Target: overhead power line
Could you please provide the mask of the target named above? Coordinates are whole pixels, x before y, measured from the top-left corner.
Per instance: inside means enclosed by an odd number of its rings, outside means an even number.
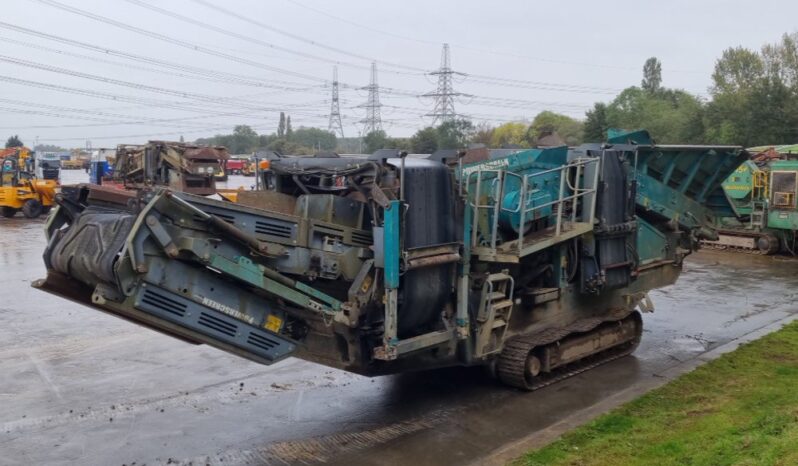
[[[163,69],[105,59],[89,55],[81,54],[0,36],[0,41],[10,44],[14,44],[63,56],[78,58],[94,63],[102,63],[124,68],[138,70],[157,74],[163,76],[171,76],[208,82],[229,84],[271,89],[275,89],[274,93],[319,91],[323,89],[323,85],[312,85],[301,87],[282,86],[272,83],[258,80],[258,78],[242,79],[235,76],[212,72],[208,73],[198,72],[189,68],[185,71],[173,71],[181,68],[174,66],[170,66]]]
[[[376,62],[378,65],[395,67],[415,71],[411,74],[430,74],[426,69],[370,58],[361,54],[324,44],[275,27],[211,3],[206,0],[189,0],[219,12],[265,29],[309,44],[318,47],[353,57]],[[611,91],[616,94],[621,89],[612,89],[554,83],[547,83],[534,81],[511,79],[481,75],[473,75],[486,83],[501,86],[518,87],[523,85],[534,86],[547,86],[551,90],[559,90],[566,91],[571,88],[584,90]],[[146,7],[156,11],[156,7],[152,7],[141,0],[125,0],[140,5],[147,5]],[[390,33],[388,35],[402,38],[402,36]],[[300,3],[288,0],[295,4],[300,5]],[[189,20],[196,24],[197,20]],[[371,30],[376,30],[376,28],[367,28]],[[433,43],[428,41],[421,41],[427,43]]]
[[[349,51],[300,36],[292,32],[280,29],[273,26],[254,19],[250,16],[246,16],[224,8],[205,0],[190,0],[196,3],[224,14],[276,33],[323,49],[371,62],[375,62],[382,66],[386,66],[414,71],[414,74],[423,74],[427,72],[425,69],[402,64],[389,62]],[[139,0],[127,0],[130,1],[141,1]]]
[[[52,0],[36,0],[41,3],[84,17],[107,24],[148,37],[198,52],[214,56],[242,64],[307,80],[318,82],[327,82],[323,78],[277,67],[218,51],[198,44],[194,44],[186,41],[162,34],[150,31],[83,10]]]
[[[221,112],[215,112],[202,115],[187,116],[174,118],[143,118],[128,114],[99,111],[95,109],[89,109],[52,105],[22,100],[0,98],[0,103],[20,106],[23,108],[4,108],[3,110],[13,114],[39,114],[61,118],[78,119],[89,121],[98,121],[103,123],[85,124],[49,125],[26,126],[19,129],[32,128],[53,128],[126,125],[143,124],[172,125],[178,127],[192,127],[184,124],[175,125],[175,123],[216,118],[248,116],[253,116],[252,111]],[[31,110],[32,107],[46,110]]]
[[[78,71],[53,66],[8,56],[0,55],[0,61],[41,70],[72,76],[105,83],[142,90],[149,92],[175,96],[181,98],[200,101],[209,104],[227,107],[234,105],[241,108],[264,111],[281,111],[288,107],[292,107],[297,104],[280,104],[275,107],[265,107],[258,105],[254,105],[248,100],[233,98],[225,96],[214,96],[165,88],[100,76]]]
[[[96,52],[105,55],[110,55],[130,60],[154,65],[180,72],[170,74],[177,75],[184,73],[197,75],[197,79],[205,79],[211,81],[226,82],[255,87],[261,87],[279,89],[291,92],[308,92],[312,87],[298,85],[294,82],[290,82],[273,79],[265,79],[258,77],[220,71],[206,67],[196,67],[108,48],[104,46],[83,42],[29,29],[16,25],[0,21],[0,27],[20,33],[37,37]],[[524,81],[501,78],[495,78],[478,75],[470,75],[473,82],[482,82],[487,84],[532,89],[537,89],[564,92],[587,93],[613,93],[617,91],[612,89],[529,81]],[[383,87],[381,92],[396,95],[414,97],[418,95],[417,91],[394,89]],[[359,89],[358,85],[343,83],[339,83],[340,88],[349,89]],[[53,52],[68,55],[71,53],[54,49]],[[310,79],[326,81],[321,78],[307,76]],[[27,46],[42,47],[34,44],[22,43]],[[74,54],[82,58],[90,59],[90,57]],[[95,58],[100,62],[109,62],[99,58]]]
[[[155,133],[134,134],[110,136],[90,136],[61,138],[44,138],[39,140],[45,142],[70,141],[99,140],[125,139],[142,138],[150,138],[156,136],[164,136],[188,134],[207,133],[211,131],[216,131],[230,129],[229,125],[225,126],[220,126],[210,127],[188,131],[178,131]],[[252,129],[261,130],[264,128],[259,127],[255,127]]]
[[[149,37],[202,53],[214,56],[239,63],[303,79],[319,82],[329,82],[325,79],[316,76],[281,68],[223,52],[207,47],[144,29],[67,5],[54,0],[36,0],[41,3],[84,17]],[[492,80],[491,84],[504,86],[517,87],[523,82],[530,87],[545,85],[547,89],[565,92],[577,92],[569,86],[556,83],[543,83],[531,81],[513,80],[498,77],[480,76],[474,76],[479,78]],[[395,66],[417,70],[422,73],[426,70],[385,62],[377,62]],[[269,29],[270,26],[248,18],[252,22]],[[579,86],[580,92],[591,89],[589,86]],[[357,86],[340,83],[340,87],[357,87]],[[350,52],[346,54],[359,56],[363,58],[367,57]],[[193,0],[192,1],[202,2],[205,0]],[[227,12],[235,15],[237,13]]]
[[[636,71],[640,69],[639,67],[619,65],[610,63],[594,63],[582,62],[531,56],[502,50],[489,49],[462,44],[453,43],[449,43],[458,49],[491,55],[497,55],[546,63],[597,68]],[[441,41],[429,40],[398,34],[390,30],[382,29],[356,22],[321,9],[310,6],[296,0],[286,0],[286,1],[299,7],[353,26],[379,34],[409,41],[437,46]],[[669,70],[672,71],[690,73],[702,73],[704,72],[693,70]]]
[[[155,107],[167,108],[204,114],[206,115],[215,113],[205,104],[199,105],[188,103],[179,103],[157,99],[129,96],[88,89],[77,88],[56,84],[29,80],[8,76],[0,75],[0,82],[4,82],[31,87],[51,90],[60,92],[93,97],[119,102],[125,102]],[[326,115],[321,115],[313,113],[296,110],[291,110],[293,113],[304,116],[326,118]],[[291,105],[287,105],[284,107],[291,107]]]
[[[339,65],[343,65],[361,69],[368,69],[368,65],[359,64],[341,61],[334,58],[316,55],[267,42],[261,39],[252,37],[202,21],[162,8],[156,6],[140,0],[124,0],[130,3],[157,13],[166,16],[224,35],[255,44],[264,47],[315,60]],[[196,2],[223,13],[231,15],[248,22],[256,24],[263,27],[269,27],[258,22],[216,6],[200,1]]]
[[[258,87],[269,87],[289,91],[303,92],[311,88],[307,86],[299,86],[294,82],[290,82],[273,79],[265,79],[257,77],[219,71],[209,67],[197,67],[135,54],[113,49],[100,45],[83,42],[33,30],[16,25],[0,21],[0,28],[6,29],[33,36],[96,52],[103,55],[109,55],[134,61],[151,64],[166,68],[209,77],[234,81],[241,83],[249,83]]]

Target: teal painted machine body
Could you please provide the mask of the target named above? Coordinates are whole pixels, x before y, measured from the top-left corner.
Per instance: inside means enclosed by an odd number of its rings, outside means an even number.
[[[682,228],[694,228],[704,225],[718,226],[719,218],[734,214],[732,208],[722,190],[722,183],[731,172],[747,159],[747,153],[738,146],[710,145],[657,145],[646,130],[631,131],[609,130],[608,143],[616,145],[633,145],[627,149],[635,153],[637,172],[637,202],[642,208],[662,217],[666,217]]]
[[[543,226],[547,225],[554,214],[553,203],[559,194],[562,173],[559,169],[568,161],[568,147],[556,147],[558,148],[532,149],[513,154],[507,157],[468,164],[463,167],[462,176],[470,190],[476,190],[479,183],[479,204],[492,205],[496,203],[497,196],[501,196],[501,206],[498,221],[503,230],[517,233],[522,230],[527,231],[535,223]],[[488,225],[494,222],[494,209],[487,209],[479,220],[479,224]],[[522,190],[523,176],[530,176],[528,187],[522,201]],[[521,224],[521,206],[525,209],[531,209],[531,215],[525,217],[523,228]],[[503,179],[498,181],[498,171],[502,171]],[[477,178],[482,178],[478,184]]]
[[[716,229],[722,226],[723,218],[734,215],[734,211],[722,188],[723,181],[749,156],[740,146],[708,145],[658,145],[646,130],[626,131],[611,128],[608,133],[608,142],[612,147],[625,149],[633,159],[636,167],[636,201],[639,212],[637,242],[641,263],[654,262],[668,249],[675,247],[661,231],[652,225],[664,220],[675,230],[694,231],[696,239],[717,239]]]
[[[763,171],[752,160],[747,160],[740,165],[734,172],[725,179],[722,185],[723,189],[736,217],[733,221],[736,222],[737,218],[745,217],[751,214],[752,210],[752,202],[757,200],[764,201],[764,198],[758,200],[759,194],[755,192],[755,177],[762,176],[758,174]]]
[[[720,219],[718,228],[720,235],[717,241],[708,242],[707,246],[717,249],[728,249],[761,254],[772,254],[780,252],[796,255],[798,242],[798,161],[794,158],[795,146],[750,148],[745,154],[746,158],[722,182],[723,199],[717,196],[714,203],[709,205]],[[718,209],[724,200],[729,208]]]
[[[782,159],[753,161],[748,158],[753,153],[734,146],[701,146],[657,145],[644,130],[627,132],[612,130],[608,141],[617,144],[636,143],[638,175],[637,201],[646,211],[670,219],[681,228],[690,228],[702,224],[709,225],[717,234],[703,236],[707,246],[722,249],[731,249],[770,254],[780,251],[795,254],[798,226],[798,161],[791,159],[790,151],[793,147],[777,148],[776,153],[781,155]],[[658,241],[655,233],[653,238],[640,239],[640,245]]]
[[[499,220],[502,226],[516,232],[521,231],[519,205],[521,204],[520,181],[510,181],[507,186],[512,190],[508,193],[504,195],[502,207],[507,210],[501,212]],[[527,193],[525,202],[523,204],[527,209],[535,208],[533,218],[526,219],[525,224],[525,228],[529,223],[546,219],[552,216],[553,210],[550,204],[555,198],[550,191],[545,189],[537,189],[532,192]]]
[[[774,160],[757,163],[749,159],[739,166],[723,183],[723,189],[734,210],[734,218],[728,217],[725,223],[734,228],[762,231],[781,235],[781,230],[791,231],[798,230],[798,160]],[[754,208],[757,203],[766,211],[764,224],[748,221],[751,215],[756,213]]]
[[[798,160],[778,160],[770,163],[769,196],[770,194],[767,222],[768,228],[789,231],[794,236],[798,226]]]
[[[700,238],[712,236],[717,217],[729,209],[719,185],[739,163],[740,147],[656,145],[645,131],[612,133],[608,143],[526,150],[501,158],[459,166],[397,154],[387,157],[302,157],[271,160],[268,188],[247,202],[231,203],[166,191],[127,193],[86,185],[66,190],[57,210],[48,223],[47,278],[38,287],[194,342],[204,343],[268,365],[290,355],[360,374],[376,375],[457,365],[494,365],[502,381],[527,390],[539,386],[524,377],[529,368],[557,377],[588,357],[616,357],[634,348],[643,328],[636,310],[650,290],[672,284],[680,272],[683,258],[695,249]],[[543,358],[537,364],[525,364],[530,355]],[[73,262],[77,250],[86,256],[86,261]]]
[[[386,289],[395,289],[399,287],[400,243],[399,230],[400,226],[399,213],[401,206],[399,201],[391,201],[388,206],[384,211],[384,227],[383,231],[384,237],[384,276]]]

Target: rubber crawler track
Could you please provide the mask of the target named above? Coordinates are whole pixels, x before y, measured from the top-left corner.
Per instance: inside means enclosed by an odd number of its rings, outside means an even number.
[[[702,240],[700,243],[702,248],[757,255],[769,255],[779,253],[779,245],[781,241],[778,237],[770,233],[754,232],[743,233],[743,232],[720,230],[719,234],[730,237],[750,238],[755,241],[755,247],[736,246],[729,244],[725,244],[718,242],[713,242]],[[758,246],[758,241],[763,238],[767,240],[772,247],[768,250],[761,250]]]
[[[758,249],[754,249],[742,247],[728,245],[724,245],[702,241],[700,246],[703,248],[715,250],[728,251],[738,253],[750,254],[757,255],[765,255],[766,253]]]
[[[567,327],[549,329],[530,335],[523,335],[512,338],[505,345],[497,365],[497,375],[502,382],[511,386],[524,390],[531,391],[539,389],[598,366],[633,353],[640,341],[642,333],[642,320],[640,314],[635,311],[622,318],[602,320],[594,318],[580,320]],[[525,375],[526,357],[535,348],[554,343],[569,335],[591,331],[603,324],[620,321],[629,319],[636,319],[636,333],[633,340],[602,351],[570,364],[557,368],[550,372],[540,374],[532,380],[528,381]]]

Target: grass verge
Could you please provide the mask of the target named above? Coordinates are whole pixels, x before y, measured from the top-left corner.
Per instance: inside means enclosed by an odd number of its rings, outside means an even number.
[[[559,440],[541,449],[530,452],[513,462],[512,466],[567,465],[592,466],[621,465],[798,465],[798,322],[793,322],[780,330],[728,353],[625,405],[620,407],[565,435]]]

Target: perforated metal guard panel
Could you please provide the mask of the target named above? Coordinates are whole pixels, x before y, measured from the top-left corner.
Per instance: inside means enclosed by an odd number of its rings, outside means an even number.
[[[134,305],[138,309],[204,335],[212,339],[244,350],[273,363],[288,356],[295,351],[296,347],[294,343],[272,332],[253,326],[220,312],[146,282],[137,292]]]

